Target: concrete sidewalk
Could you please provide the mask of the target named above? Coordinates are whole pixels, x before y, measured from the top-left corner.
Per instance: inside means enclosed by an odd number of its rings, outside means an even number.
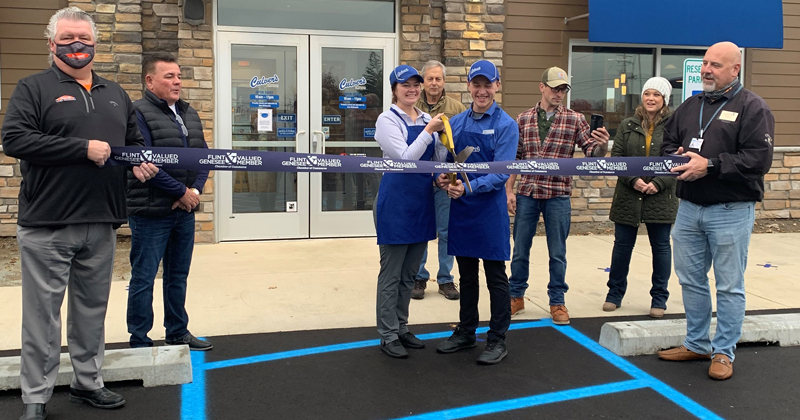
[[[221,335],[351,327],[375,326],[375,289],[379,263],[378,249],[374,238],[356,238],[212,244],[196,246],[189,282],[187,309],[190,316],[190,329],[195,335],[211,337]],[[643,315],[649,313],[651,260],[648,238],[640,235],[632,258],[628,291],[621,308],[611,314],[601,311],[607,289],[606,284],[614,236],[573,236],[569,238],[567,280],[570,290],[565,299],[572,318],[631,315]],[[800,234],[756,234],[752,236],[746,276],[747,310],[800,308]],[[548,280],[546,243],[543,237],[536,236],[531,254],[531,281],[526,297],[526,312],[514,319],[537,319],[549,316],[546,288]],[[458,322],[458,302],[447,300],[437,293],[436,283],[431,281],[424,300],[412,300],[410,318],[412,324]],[[20,349],[21,301],[20,287],[0,287],[0,308],[4,309],[0,322],[0,350]],[[106,325],[106,339],[108,343],[127,342],[126,322],[127,282],[115,281],[112,286]],[[149,336],[155,340],[163,340],[163,308],[159,279],[154,298],[155,327]],[[667,314],[683,313],[683,306],[677,277],[672,274]],[[489,315],[489,294],[483,287],[480,304],[481,320],[487,320]],[[429,268],[437,269],[436,246],[429,246]],[[61,319],[66,333],[66,304]]]

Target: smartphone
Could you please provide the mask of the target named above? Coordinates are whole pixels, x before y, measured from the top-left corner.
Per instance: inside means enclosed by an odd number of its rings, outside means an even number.
[[[596,130],[601,127],[603,127],[604,119],[603,115],[597,114],[593,114],[591,115],[590,124],[590,133]]]

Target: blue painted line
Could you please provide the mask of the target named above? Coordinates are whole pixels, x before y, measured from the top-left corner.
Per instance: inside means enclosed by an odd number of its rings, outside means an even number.
[[[379,339],[368,340],[315,347],[260,355],[222,361],[205,363],[205,370],[218,369],[272,361],[339,351],[378,346],[381,344]],[[512,324],[509,329],[514,330],[548,326],[548,323],[540,321],[535,321],[515,324]],[[452,333],[450,330],[445,332],[431,333],[418,335],[417,337],[422,340],[440,339],[449,337]],[[488,332],[488,327],[483,327],[476,330],[476,334],[482,334]]]
[[[592,386],[513,399],[469,406],[458,408],[426,413],[402,418],[396,420],[424,420],[459,419],[521,409],[542,405],[615,393],[649,387],[645,381],[635,380],[628,381]]]
[[[640,369],[628,361],[610,351],[571,327],[567,326],[554,326],[554,328],[567,336],[582,346],[621,370],[635,378],[645,382],[650,387],[674,403],[700,419],[717,420],[722,420],[722,418],[679,392],[673,388]]]
[[[192,383],[182,385],[181,392],[181,420],[206,420],[206,387],[204,363],[205,363],[205,352],[197,351],[190,352],[192,368]]]

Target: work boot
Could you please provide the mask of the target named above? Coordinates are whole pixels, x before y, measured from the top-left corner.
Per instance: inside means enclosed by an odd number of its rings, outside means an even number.
[[[650,311],[649,316],[652,318],[661,318],[664,316],[665,310],[666,309],[660,308],[651,308]]]
[[[550,305],[550,311],[552,318],[554,324],[559,325],[569,325],[570,321],[567,308],[563,305]]]
[[[428,280],[426,278],[421,280],[415,280],[415,284],[411,293],[411,299],[423,299]]]
[[[439,294],[443,295],[449,300],[458,300],[460,297],[460,293],[456,288],[453,282],[447,282],[449,283],[439,284]]]
[[[524,297],[511,297],[511,317],[524,313],[525,311]]]
[[[606,301],[603,305],[601,309],[605,312],[612,312],[616,310],[619,306],[611,302]]]

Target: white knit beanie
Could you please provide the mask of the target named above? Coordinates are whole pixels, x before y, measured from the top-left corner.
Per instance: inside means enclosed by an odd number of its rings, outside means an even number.
[[[648,79],[642,88],[642,96],[647,89],[653,89],[661,93],[665,101],[665,105],[669,105],[669,100],[671,93],[672,88],[670,82],[666,78],[660,77],[653,77]]]

